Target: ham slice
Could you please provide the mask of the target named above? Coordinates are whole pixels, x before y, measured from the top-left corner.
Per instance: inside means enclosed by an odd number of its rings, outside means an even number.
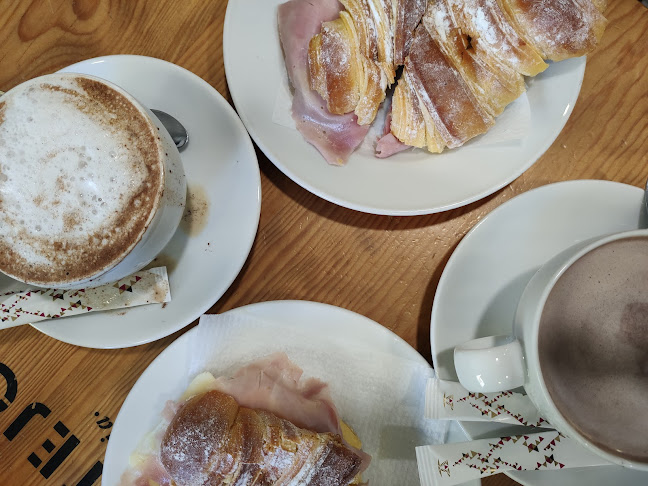
[[[147,456],[142,463],[122,475],[120,482],[120,486],[152,486],[156,485],[163,486],[175,486],[174,482],[162,464],[158,454]]]
[[[391,132],[392,113],[390,109],[386,116],[382,135],[378,140],[375,149],[375,156],[378,158],[387,158],[395,154],[403,151],[412,147],[398,140]]]
[[[289,78],[294,89],[292,109],[292,115],[297,128],[307,141],[316,147],[328,162],[333,165],[344,165],[353,151],[361,144],[370,127],[358,125],[356,115],[352,113],[341,115],[332,115],[326,108],[326,103],[309,85],[308,49],[311,38],[319,33],[323,22],[331,21],[337,18],[342,7],[337,0],[291,0],[278,6],[278,28]]]
[[[159,452],[162,439],[168,426],[179,409],[182,402],[177,402],[168,400],[161,414],[161,420],[154,430],[149,433],[140,443],[137,450],[130,457],[131,467],[123,473],[120,479],[120,486],[175,486],[171,477],[161,462]]]
[[[299,427],[318,432],[331,432],[342,436],[337,412],[328,390],[328,385],[314,378],[302,379],[303,371],[289,360],[285,353],[277,353],[253,363],[237,371],[231,378],[221,377],[216,380],[213,388],[230,395],[243,407],[265,410],[291,422]]]
[[[412,147],[403,143],[396,138],[392,133],[388,133],[380,138],[377,143],[375,149],[375,156],[378,158],[387,158],[395,154],[411,148]]]

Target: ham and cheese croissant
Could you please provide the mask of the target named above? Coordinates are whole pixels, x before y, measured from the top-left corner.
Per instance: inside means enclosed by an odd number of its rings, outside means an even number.
[[[600,40],[607,23],[603,13],[607,0],[340,0],[344,8],[337,19],[323,23],[319,32],[310,41],[308,48],[309,86],[325,101],[328,112],[339,115],[354,113],[359,127],[372,123],[389,87],[397,82],[392,100],[390,133],[378,142],[377,156],[386,156],[410,146],[424,148],[432,152],[441,152],[445,147],[454,148],[489,129],[508,104],[525,92],[524,76],[535,76],[548,67],[546,60],[555,61],[584,55],[593,50]]]
[[[169,400],[162,411],[160,423],[144,437],[130,459],[131,467],[122,474],[120,486],[214,486],[219,485],[296,486],[306,484],[328,486],[358,485],[362,483],[361,474],[368,466],[372,458],[361,450],[362,443],[349,426],[340,419],[329,393],[328,385],[315,378],[304,378],[302,370],[280,352],[247,364],[232,375],[216,377],[208,372],[199,373],[178,400]]]
[[[161,444],[161,462],[177,484],[182,486],[253,485],[287,485],[308,484],[312,486],[348,486],[363,469],[363,458],[344,444],[339,436],[331,433],[318,433],[299,428],[269,412],[241,407],[232,396],[216,390],[212,390],[192,398],[178,411],[168,428]]]

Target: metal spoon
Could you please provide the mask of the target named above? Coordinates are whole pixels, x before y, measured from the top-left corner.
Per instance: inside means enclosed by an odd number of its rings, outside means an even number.
[[[169,133],[178,150],[181,151],[186,147],[189,141],[188,133],[184,126],[175,118],[165,112],[154,109],[150,109],[160,121],[165,128]],[[0,97],[5,93],[0,90]]]
[[[181,151],[186,147],[189,141],[189,136],[187,131],[183,125],[175,118],[165,112],[154,109],[150,109],[160,121],[169,133],[178,150]]]

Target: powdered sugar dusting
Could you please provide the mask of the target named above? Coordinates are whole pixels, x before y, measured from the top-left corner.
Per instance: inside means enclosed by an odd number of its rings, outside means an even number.
[[[522,31],[526,34],[526,38],[542,53],[543,57],[556,61],[585,54],[593,49],[600,38],[606,25],[606,20],[593,3],[575,0],[508,0],[509,7]]]
[[[539,52],[525,42],[518,34],[500,7],[498,0],[446,0],[462,32],[471,37],[474,48],[486,51],[490,57],[499,61],[523,75],[534,75],[543,70],[547,65],[543,62]]]
[[[446,12],[441,10],[436,10],[433,17],[434,21],[434,24],[442,42],[447,42],[447,38],[450,27],[450,22]]]
[[[406,66],[411,75],[413,86],[420,96],[433,119],[446,145],[451,148],[461,145],[471,138],[486,131],[493,122],[473,100],[469,90],[455,69],[448,63],[435,42],[431,42],[427,30],[422,26],[417,29],[413,45]]]

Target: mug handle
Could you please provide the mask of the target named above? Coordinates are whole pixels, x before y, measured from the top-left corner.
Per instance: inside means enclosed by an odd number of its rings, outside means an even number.
[[[509,390],[525,385],[526,367],[521,344],[514,336],[490,336],[469,341],[455,347],[454,352],[455,369],[462,386],[471,392],[492,392]]]

